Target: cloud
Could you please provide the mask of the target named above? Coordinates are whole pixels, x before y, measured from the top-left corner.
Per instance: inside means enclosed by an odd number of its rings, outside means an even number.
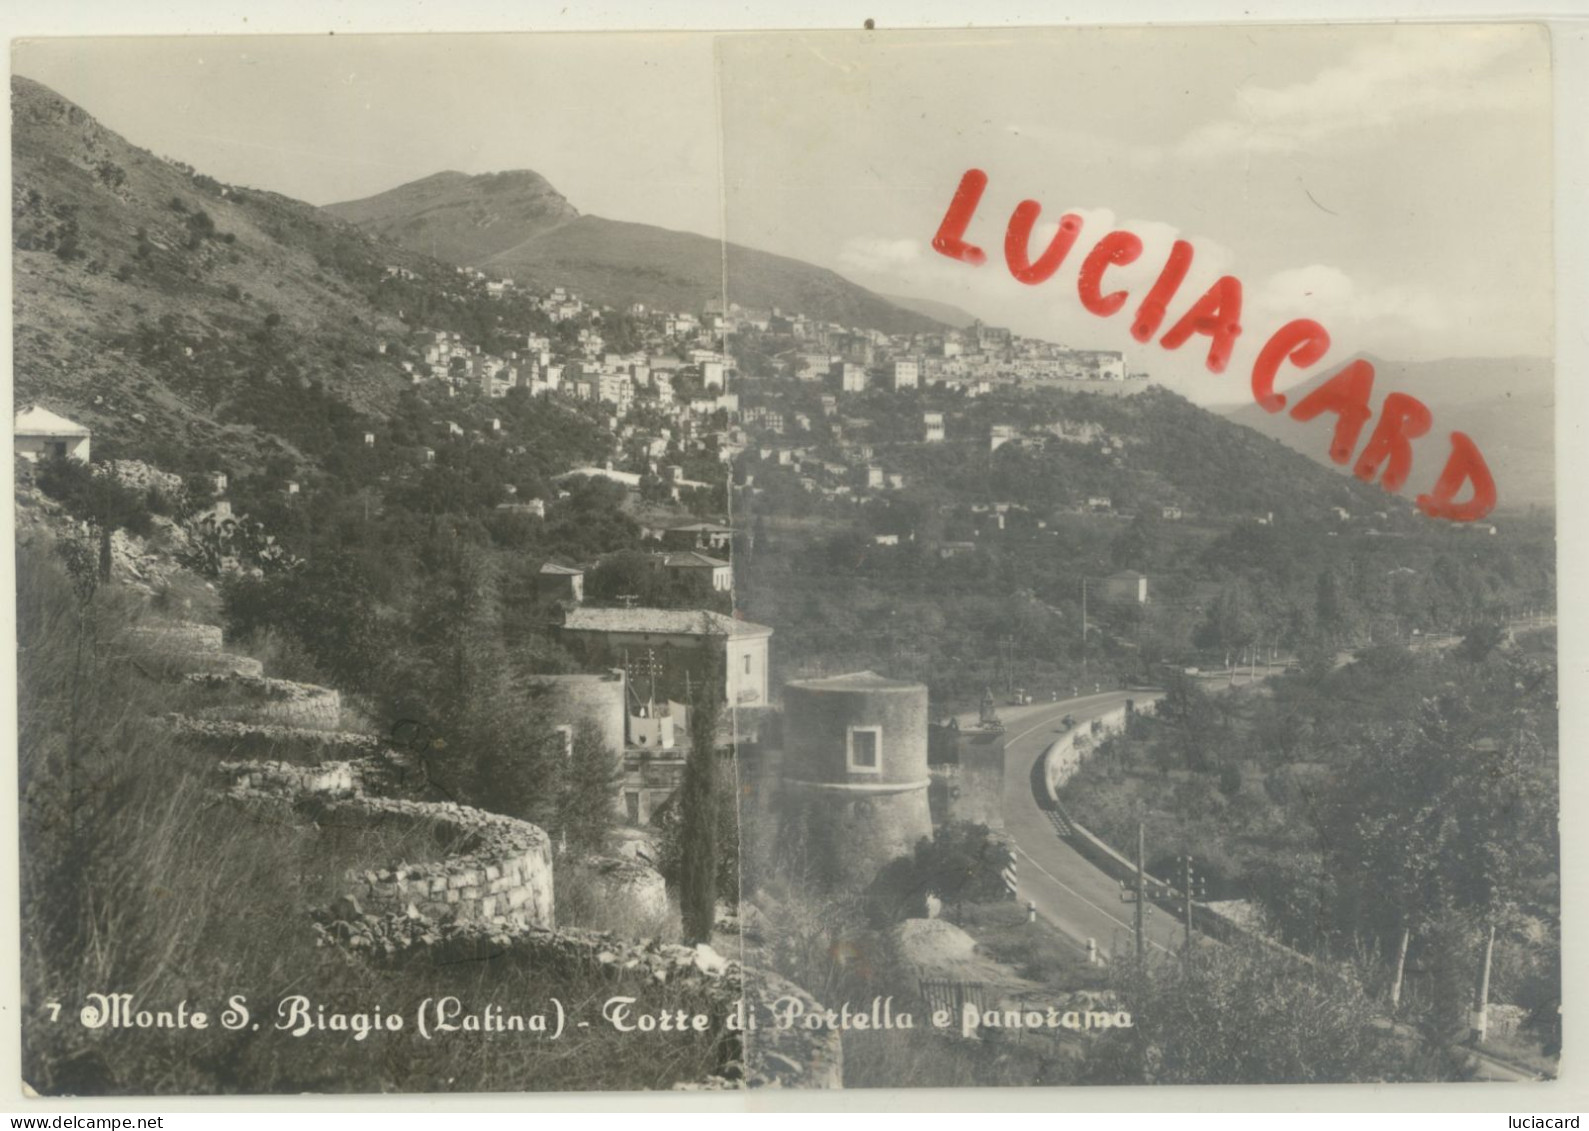
[[[1265,326],[1270,329],[1295,318],[1312,318],[1327,327],[1335,344],[1332,356],[1361,349],[1410,356],[1426,352],[1431,341],[1449,343],[1451,353],[1472,322],[1466,303],[1440,298],[1427,288],[1405,285],[1381,285],[1353,277],[1335,266],[1317,264],[1280,271],[1264,279],[1250,294],[1248,323],[1254,327]]]
[[[1236,113],[1196,128],[1171,150],[1175,156],[1212,161],[1236,153],[1302,151],[1334,137],[1393,129],[1414,120],[1544,109],[1549,95],[1548,79],[1517,58],[1518,37],[1492,28],[1449,29],[1437,36],[1426,33],[1360,47],[1342,65],[1326,68],[1307,80],[1280,87],[1242,86],[1236,91]]]
[[[1038,289],[1046,296],[1057,286],[1074,292],[1075,279],[1085,257],[1099,239],[1112,230],[1126,230],[1141,238],[1144,248],[1134,264],[1110,268],[1110,287],[1126,287],[1136,294],[1144,292],[1158,276],[1176,239],[1187,238],[1194,246],[1194,262],[1179,295],[1186,302],[1233,268],[1235,255],[1228,247],[1203,236],[1188,236],[1171,224],[1148,220],[1120,221],[1110,208],[1069,207],[1046,210],[1032,231],[1030,249],[1035,259],[1058,231],[1060,217],[1071,212],[1082,220],[1080,235],[1054,280]],[[1003,224],[980,234],[989,258],[986,266],[975,270],[941,256],[917,239],[870,236],[849,237],[839,248],[839,269],[860,276],[924,286],[948,284],[963,292],[967,286],[989,287],[991,294],[1015,295],[1029,293],[1010,278],[1003,259]]]
[[[866,274],[895,274],[906,273],[907,269],[921,262],[925,249],[919,241],[907,238],[891,239],[876,237],[850,237],[840,249],[839,260],[843,268]]]

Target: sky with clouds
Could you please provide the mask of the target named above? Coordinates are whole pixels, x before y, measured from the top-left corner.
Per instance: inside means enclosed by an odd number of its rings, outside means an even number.
[[[1294,317],[1317,317],[1333,333],[1332,359],[1360,351],[1399,359],[1550,354],[1552,310],[1550,50],[1544,32],[1527,25],[1129,28],[873,34],[286,37],[18,41],[13,68],[51,86],[136,143],[217,176],[323,204],[370,194],[436,172],[535,168],[585,212],[693,231],[820,263],[881,292],[954,303],[985,320],[1080,347],[1127,350],[1129,363],[1207,403],[1241,399],[1252,357],[1270,331]],[[1112,269],[1109,286],[1144,291],[1177,237],[1192,242],[1195,260],[1169,319],[1224,272],[1244,284],[1244,329],[1228,373],[1216,378],[1198,366],[1198,338],[1174,353],[1129,338],[1129,308],[1112,320],[1087,315],[1076,300],[1075,272],[1093,241],[1116,226],[1141,236],[1145,250],[1134,265]],[[1044,244],[1066,211],[1082,217],[1082,234],[1058,274],[1040,286],[1018,284],[1003,266],[1004,222],[1024,198],[1043,205],[1033,250]],[[936,254],[929,244],[962,172],[974,166],[991,178],[968,237],[990,253],[978,269]]]
[[[729,238],[828,263],[878,291],[954,302],[984,319],[1084,347],[1125,349],[1128,362],[1208,403],[1242,399],[1252,358],[1270,332],[1291,318],[1315,317],[1332,332],[1331,360],[1360,351],[1403,360],[1551,353],[1551,121],[1548,42],[1536,27],[1383,26],[1354,28],[1130,29],[866,38],[854,36],[764,37],[726,41],[722,48],[726,185]],[[1139,235],[1145,247],[1135,265],[1111,269],[1108,288],[1145,292],[1177,237],[1194,247],[1193,267],[1169,313],[1172,320],[1221,273],[1234,274],[1244,286],[1243,332],[1227,374],[1216,378],[1200,368],[1199,337],[1173,354],[1129,337],[1130,301],[1119,316],[1102,320],[1082,310],[1075,293],[1076,270],[1096,239],[1117,226]],[[1066,211],[1084,221],[1076,245],[1052,280],[1029,288],[1004,267],[1005,222],[1024,198],[1043,205],[1032,254],[1042,250]],[[976,166],[990,179],[966,238],[989,253],[978,268],[934,253],[930,243],[962,173]]]

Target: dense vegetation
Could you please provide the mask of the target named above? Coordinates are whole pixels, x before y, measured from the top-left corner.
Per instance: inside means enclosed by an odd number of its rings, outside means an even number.
[[[351,845],[314,822],[247,814],[214,794],[214,753],[172,741],[156,717],[172,705],[172,690],[125,661],[127,628],[139,617],[139,603],[127,590],[98,584],[91,548],[63,555],[36,543],[18,555],[19,712],[22,968],[29,1004],[22,1017],[25,1080],[45,1094],[196,1094],[231,1091],[302,1092],[663,1088],[713,1071],[720,1053],[712,1033],[670,1041],[665,1056],[634,1057],[625,1038],[599,1022],[599,1007],[613,991],[607,975],[547,968],[507,954],[489,960],[394,967],[351,960],[338,948],[318,946],[306,913],[326,899],[328,869],[389,863],[384,850],[425,859],[425,845]],[[537,1012],[554,996],[597,1023],[552,1042],[542,1039],[423,1041],[412,1022],[422,998],[451,994],[475,1005],[510,1002]],[[174,1010],[179,1001],[210,1014],[209,1030],[89,1030],[77,1018],[90,993],[131,993],[140,1008]],[[274,1029],[276,1002],[299,993],[332,1012],[404,1014],[404,1032],[357,1039],[353,1032],[320,1032],[300,1039]],[[557,880],[560,924],[610,926],[612,911],[577,891],[576,875],[564,868]],[[234,994],[243,994],[262,1031],[222,1029],[217,1021]],[[657,985],[635,988],[643,1009],[687,1007],[682,991]],[[566,816],[569,836],[598,825],[549,801]],[[466,743],[479,733],[463,727],[446,733]]]
[[[1107,741],[1061,792],[1067,808],[1090,828],[1114,844],[1131,844],[1139,821],[1146,825],[1150,870],[1173,876],[1177,855],[1191,853],[1216,899],[1246,898],[1261,908],[1276,936],[1308,952],[1337,959],[1371,957],[1375,991],[1388,992],[1406,942],[1404,1008],[1438,1044],[1466,1036],[1466,1013],[1485,934],[1497,929],[1490,999],[1525,1009],[1534,1039],[1548,1054],[1558,1048],[1560,923],[1555,659],[1550,633],[1501,647],[1495,634],[1481,628],[1446,654],[1383,646],[1336,670],[1326,663],[1249,688],[1211,693],[1190,680],[1175,680],[1155,719],[1138,719],[1127,734]]]
[[[737,597],[749,616],[780,628],[775,662],[786,676],[869,667],[924,681],[944,706],[969,706],[985,687],[1065,692],[1085,682],[1157,681],[1165,662],[1212,667],[1411,638],[1413,633],[1460,631],[1554,603],[1553,541],[1549,522],[1515,518],[1503,540],[1418,520],[1392,536],[1305,522],[1173,522],[1141,510],[1132,519],[1011,508],[1000,528],[968,505],[941,510],[908,494],[899,500],[793,517],[758,498],[753,505],[754,546],[739,558]],[[1101,579],[1124,568],[1148,575],[1148,603],[1113,596]],[[971,548],[945,557],[940,543],[964,540]],[[1084,578],[1087,586],[1087,646],[1082,643]],[[901,535],[899,545],[877,545],[881,533]]]

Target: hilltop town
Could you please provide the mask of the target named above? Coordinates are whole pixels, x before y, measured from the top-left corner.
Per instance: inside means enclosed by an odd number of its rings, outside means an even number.
[[[892,335],[818,320],[780,309],[756,310],[709,299],[701,312],[660,311],[635,303],[622,312],[589,304],[562,286],[537,296],[477,269],[458,267],[461,290],[443,293],[462,302],[471,289],[542,315],[552,326],[546,333],[527,333],[519,347],[496,353],[456,331],[417,329],[406,343],[380,343],[380,353],[395,358],[416,385],[436,381],[449,397],[471,388],[483,398],[504,398],[514,389],[598,406],[614,439],[608,462],[563,473],[588,474],[679,501],[721,489],[718,481],[686,476],[685,460],[698,464],[701,452],[729,465],[747,451],[801,471],[803,487],[830,498],[904,486],[902,476],[871,463],[872,446],[847,436],[871,423],[840,411],[840,401],[873,389],[903,394],[933,387],[968,399],[988,394],[995,388],[1082,388],[1129,393],[1122,354],[1067,348],[985,325]],[[747,387],[792,380],[814,395],[819,413],[794,408],[813,397],[752,393],[741,398],[742,379]],[[1096,425],[1080,423],[1053,429],[1060,439],[1111,447],[1111,438]],[[944,413],[922,412],[919,437],[925,444],[945,440]],[[992,449],[1019,437],[1014,425],[994,425],[988,440]],[[413,271],[388,264],[387,277],[412,281]],[[821,461],[819,449],[831,449],[846,462]],[[785,438],[771,447],[761,444],[768,436]],[[448,421],[448,436],[464,433]]]

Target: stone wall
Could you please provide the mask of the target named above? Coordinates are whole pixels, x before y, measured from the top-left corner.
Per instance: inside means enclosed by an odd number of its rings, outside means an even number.
[[[257,678],[263,676],[263,664],[256,659],[223,651],[222,630],[217,626],[187,622],[147,623],[132,628],[127,635],[128,648],[134,657],[151,663],[169,673],[192,674],[233,674]]]
[[[661,983],[699,995],[699,1010],[723,1022],[738,1012],[741,1001],[757,1015],[758,1027],[749,1032],[729,1030],[724,1023],[716,1030],[723,1045],[718,1072],[706,1079],[674,1085],[677,1090],[842,1087],[842,1035],[838,1030],[775,1027],[771,1022],[773,1004],[781,1000],[798,1002],[807,1016],[823,1009],[805,990],[772,973],[742,965],[707,948],[625,940],[611,934],[578,929],[549,930],[535,927],[507,930],[501,926],[466,922],[437,922],[426,916],[361,914],[350,919],[323,916],[317,926],[324,944],[354,949],[372,961],[400,969],[413,962],[425,966],[482,961],[523,961],[570,980],[584,980],[597,973],[609,979],[613,996]]]
[[[405,865],[349,875],[350,893],[365,907],[376,912],[417,913],[460,920],[551,927],[554,921],[551,839],[539,827],[516,819],[450,803],[414,802],[383,798],[358,797],[328,803],[326,813],[342,825],[359,820],[371,822],[408,821],[439,826],[466,838],[469,851],[437,863]]]
[[[1043,775],[1050,801],[1057,801],[1059,789],[1106,736],[1124,731],[1131,713],[1151,714],[1161,696],[1161,692],[1148,692],[1134,699],[1130,710],[1122,705],[1076,725],[1049,746],[1042,756],[1044,767]]]
[[[932,781],[929,797],[935,825],[955,820],[982,824],[995,831],[1002,831],[1004,823],[1005,733],[999,729],[934,727],[930,728],[930,769]]]
[[[290,795],[351,796],[362,794],[364,783],[364,767],[354,762],[327,762],[311,765],[266,761],[228,761],[218,765],[218,772],[231,783],[230,789],[240,796],[255,793]]]
[[[172,622],[168,623],[146,623],[135,626],[128,632],[133,641],[155,647],[166,647],[196,652],[219,652],[223,646],[223,631],[219,626],[192,622]]]
[[[171,714],[160,719],[182,741],[209,749],[226,758],[292,762],[298,764],[372,755],[384,749],[384,743],[377,736],[351,731],[304,728],[271,723],[253,723]]]
[[[665,881],[659,871],[636,860],[607,857],[590,857],[583,861],[609,898],[631,906],[642,914],[659,916],[665,914],[669,907]]]
[[[664,982],[700,996],[700,1010],[719,1019],[719,1067],[711,1077],[677,1085],[681,1089],[842,1088],[842,1043],[839,1031],[778,1028],[769,1024],[774,1001],[798,1001],[808,1016],[822,1009],[804,990],[769,972],[747,969],[709,949],[630,941],[590,931],[555,931],[552,842],[542,829],[521,820],[451,803],[420,802],[366,795],[365,788],[377,788],[395,754],[378,737],[338,730],[341,697],[334,690],[258,677],[194,673],[184,680],[200,701],[199,716],[172,714],[163,719],[181,740],[217,750],[226,796],[243,806],[285,806],[322,825],[344,830],[398,823],[428,826],[457,841],[458,850],[442,861],[349,871],[346,894],[329,908],[311,909],[322,943],[355,949],[366,961],[425,965],[483,959],[527,962],[570,975],[598,973],[621,995],[627,982],[637,988]],[[667,894],[661,873],[632,859],[594,858],[587,862],[610,896],[649,911],[666,912]],[[761,1018],[762,1027],[748,1033],[726,1027],[743,1003]],[[207,632],[191,636],[209,647],[215,636]]]
[[[341,717],[340,693],[334,689],[264,677],[199,673],[188,676],[188,684],[199,690],[201,700],[207,695],[221,701],[212,706],[200,706],[199,715],[205,718],[222,718],[240,722],[274,723],[310,729],[333,730],[339,728]]]

